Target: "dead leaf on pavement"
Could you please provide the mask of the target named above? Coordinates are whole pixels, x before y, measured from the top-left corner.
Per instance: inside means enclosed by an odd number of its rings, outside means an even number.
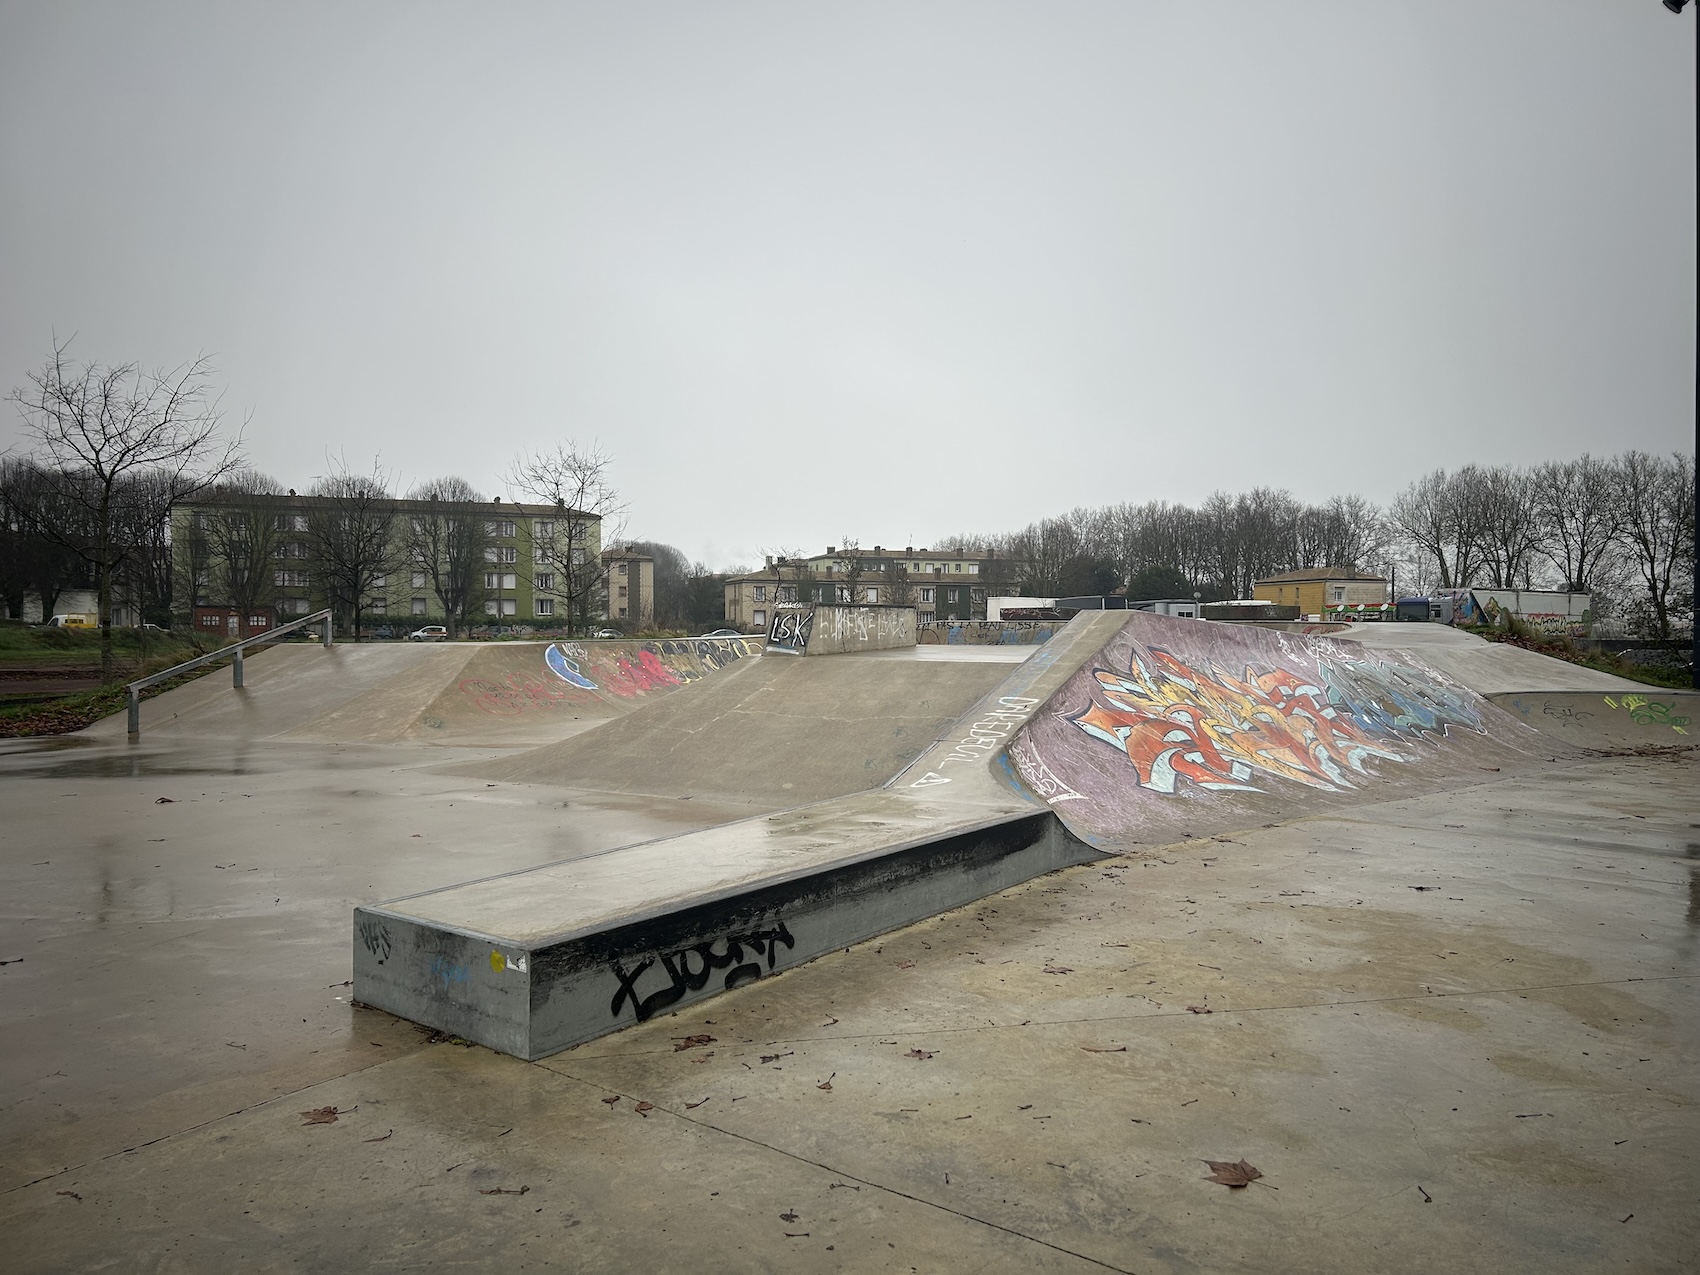
[[[1214,1170],[1204,1180],[1234,1188],[1244,1188],[1252,1181],[1262,1177],[1262,1172],[1242,1158],[1236,1162],[1223,1162],[1206,1159],[1202,1161]]]
[[[935,1057],[935,1051],[925,1051],[917,1048],[909,1050],[906,1056],[920,1060],[927,1060]]]
[[[384,1135],[377,1137],[365,1139],[361,1141],[368,1143],[375,1143],[387,1140],[393,1136],[394,1129],[391,1129]]]
[[[898,961],[896,968],[903,969],[909,969],[914,967],[917,962],[910,960]]]
[[[1065,975],[1073,972],[1072,968],[1068,967],[1056,967],[1048,966],[1043,969],[1044,974],[1059,975]]]
[[[680,1052],[714,1043],[716,1038],[707,1034],[700,1034],[675,1039],[674,1052]]]
[[[790,1210],[779,1215],[781,1220],[788,1223],[795,1223],[801,1216]]]
[[[769,1064],[781,1058],[786,1057],[793,1056],[795,1051],[766,1055],[762,1055],[759,1061],[763,1064]]]
[[[358,1108],[351,1108],[346,1111],[340,1111],[336,1106],[327,1106],[299,1113],[304,1117],[303,1123],[307,1125],[328,1124],[336,1122],[340,1114],[346,1114]]]
[[[1127,1045],[1112,1047],[1082,1047],[1085,1052],[1127,1052]]]
[[[634,1110],[641,1115],[646,1115],[647,1112],[654,1109],[654,1104],[647,1101],[640,1101],[635,1105]]]
[[[1209,1014],[1214,1011],[1206,1006],[1198,1006],[1190,1005],[1186,1007],[1188,1012],[1195,1014]]]
[[[80,1202],[82,1199],[81,1195],[71,1190],[57,1190],[56,1195],[69,1197]]]
[[[685,1109],[690,1110],[699,1107],[708,1101],[710,1097],[705,1097],[704,1099],[694,1103],[689,1103],[685,1104]]]
[[[603,1103],[611,1106],[616,1104],[621,1101],[621,1096],[617,1095],[613,1095],[599,1100]]]
[[[832,1087],[831,1081],[836,1075],[835,1071],[827,1080],[816,1084],[817,1089],[825,1091],[830,1091]]]
[[[155,799],[155,804],[172,804],[176,799],[162,796]]]
[[[530,1191],[528,1184],[516,1189],[497,1188],[485,1189],[479,1189],[479,1194],[488,1196],[499,1195],[509,1195],[522,1196]]]

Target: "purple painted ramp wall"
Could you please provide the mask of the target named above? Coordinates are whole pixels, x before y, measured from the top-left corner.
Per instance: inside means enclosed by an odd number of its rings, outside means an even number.
[[[1325,638],[1133,613],[1117,636],[1081,667],[1011,740],[1005,777],[1051,805],[1073,832],[1100,846],[1160,842],[1485,780],[1495,771],[1529,763],[1540,745],[1534,732],[1476,694],[1421,662]]]

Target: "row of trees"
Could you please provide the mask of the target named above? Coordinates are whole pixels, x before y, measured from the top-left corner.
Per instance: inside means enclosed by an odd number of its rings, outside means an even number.
[[[1612,458],[1588,457],[1527,467],[1476,466],[1434,471],[1413,482],[1384,509],[1356,494],[1307,505],[1282,489],[1260,488],[1241,494],[1214,493],[1198,507],[1163,501],[1079,509],[1008,533],[952,536],[939,547],[1000,554],[1023,563],[1023,590],[1036,595],[1069,596],[1127,589],[1130,597],[1202,596],[1207,600],[1250,597],[1256,580],[1288,571],[1329,567],[1388,574],[1401,593],[1473,586],[1559,589],[1594,593],[1596,614],[1623,614],[1642,632],[1667,638],[1693,615],[1694,459],[1689,453],[1663,456],[1631,451]]]

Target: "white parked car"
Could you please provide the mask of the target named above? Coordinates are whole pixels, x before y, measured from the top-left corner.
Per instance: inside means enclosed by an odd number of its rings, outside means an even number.
[[[446,627],[441,625],[428,625],[412,632],[407,637],[408,641],[437,641],[446,640],[448,636]]]

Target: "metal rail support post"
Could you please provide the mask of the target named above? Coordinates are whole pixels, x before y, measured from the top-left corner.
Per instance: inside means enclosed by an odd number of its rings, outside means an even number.
[[[128,740],[133,743],[139,741],[140,729],[140,688],[133,686],[128,687],[127,701],[127,722]]]
[[[233,678],[233,688],[240,689],[244,687],[244,658],[242,650],[238,648],[234,654],[232,666]]]

